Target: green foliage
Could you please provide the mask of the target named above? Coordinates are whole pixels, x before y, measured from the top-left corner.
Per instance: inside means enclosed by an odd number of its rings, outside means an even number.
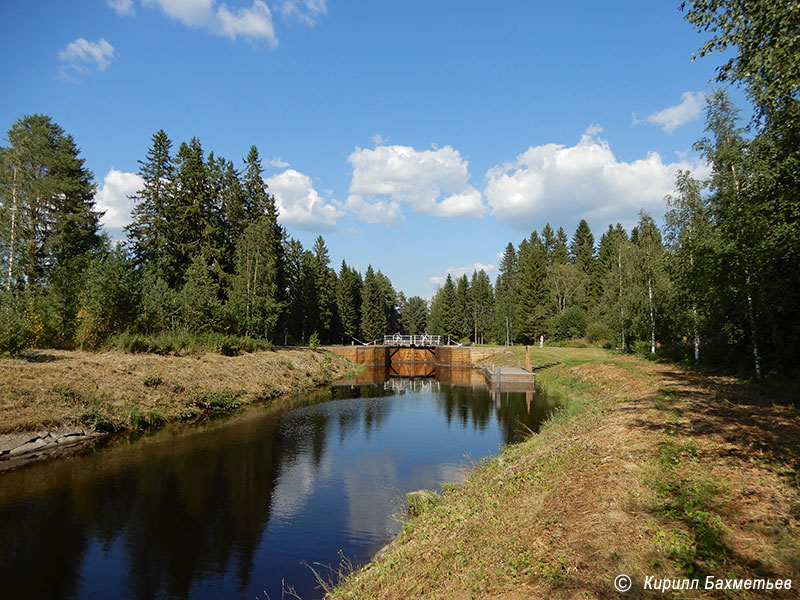
[[[400,319],[402,332],[407,335],[420,335],[427,332],[428,310],[427,304],[424,299],[418,296],[413,296],[406,301],[401,307]]]
[[[280,257],[275,254],[274,238],[278,233],[268,216],[262,216],[248,227],[238,245],[236,255],[236,267],[228,300],[227,313],[234,330],[240,335],[271,339],[276,328],[282,307],[278,300],[278,281]]]
[[[343,342],[349,342],[360,335],[360,326],[363,282],[360,273],[346,264],[343,259],[337,282],[337,301],[342,330]]]
[[[581,307],[574,306],[556,315],[550,320],[549,331],[551,339],[560,340],[582,337],[585,335],[587,326],[587,316],[585,311]]]
[[[365,341],[370,341],[380,339],[388,332],[389,323],[386,317],[387,310],[385,305],[386,299],[382,285],[378,276],[370,265],[365,273],[362,296],[361,329],[361,334]]]
[[[135,321],[138,305],[139,281],[132,262],[121,247],[117,246],[115,250],[98,256],[93,259],[86,270],[85,281],[80,297],[79,324],[77,334],[77,342],[80,347],[96,348],[109,336],[120,332],[130,327]]]
[[[214,332],[221,330],[222,320],[222,304],[219,299],[219,286],[214,280],[205,260],[201,255],[196,255],[186,273],[186,281],[181,290],[179,297],[180,315],[183,326],[192,333]]]
[[[310,348],[314,350],[318,349],[320,346],[320,340],[319,336],[316,331],[314,332],[313,332],[309,338],[309,342],[308,343]]]
[[[103,347],[131,353],[152,353],[166,355],[174,354],[176,355],[215,352],[228,356],[233,356],[246,352],[252,352],[272,350],[273,346],[270,341],[229,335],[217,333],[208,333],[196,334],[181,329],[152,335],[139,334],[126,332],[112,337],[106,341]]]
[[[591,321],[586,326],[585,335],[588,342],[595,344],[611,339],[611,334],[607,326],[602,321]]]
[[[14,292],[4,290],[0,290],[0,353],[7,354],[13,357],[17,357],[30,345],[32,336],[27,326],[25,315],[24,304]]]
[[[429,333],[436,335],[440,335],[452,337],[456,336],[459,327],[458,302],[456,286],[451,275],[448,274],[442,287],[438,289],[431,302],[428,325]]]

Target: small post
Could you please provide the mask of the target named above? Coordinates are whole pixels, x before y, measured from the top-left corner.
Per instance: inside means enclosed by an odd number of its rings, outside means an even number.
[[[530,346],[526,344],[526,370],[529,371],[531,370],[530,351]]]

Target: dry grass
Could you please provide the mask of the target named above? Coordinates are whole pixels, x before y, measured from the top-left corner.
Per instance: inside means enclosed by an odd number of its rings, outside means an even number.
[[[240,406],[320,384],[344,375],[353,365],[333,354],[303,349],[260,352],[233,357],[210,353],[188,356],[166,356],[115,352],[97,353],[52,350],[30,353],[26,360],[0,359],[0,433],[45,429],[76,425],[102,430],[118,431],[156,425],[170,420],[192,418],[205,413],[231,410]]]
[[[540,382],[567,400],[563,409],[536,435],[477,468],[464,486],[448,486],[443,499],[406,523],[400,537],[380,556],[328,594],[334,598],[594,598],[619,597],[612,584],[615,575],[626,572],[635,582],[629,598],[663,597],[660,592],[641,589],[645,576],[670,577],[746,577],[791,578],[800,586],[800,499],[798,453],[800,421],[794,408],[770,403],[766,397],[753,402],[753,393],[734,381],[696,375],[674,367],[591,349],[535,348],[533,364],[561,361],[559,366],[540,372]],[[525,350],[519,348],[489,360],[497,364],[520,364]],[[764,592],[740,592],[737,597],[764,597]]]

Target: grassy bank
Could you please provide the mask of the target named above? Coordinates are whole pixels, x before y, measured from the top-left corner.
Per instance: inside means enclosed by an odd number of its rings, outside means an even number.
[[[597,349],[534,348],[534,364],[563,363],[539,373],[541,384],[564,399],[564,406],[538,434],[479,465],[464,486],[446,486],[439,501],[425,500],[391,546],[364,568],[352,573],[328,595],[333,598],[586,598],[619,597],[612,584],[619,573],[633,577],[629,598],[723,596],[725,592],[662,592],[642,590],[646,576],[677,578],[721,577],[794,579],[794,590],[772,594],[794,598],[800,583],[800,422],[795,408],[774,402],[776,394],[727,378],[706,376]],[[516,347],[511,353],[488,360],[496,364],[521,364],[525,350]],[[741,591],[734,597],[764,597],[765,592]],[[796,390],[780,387],[781,397],[796,398]]]
[[[310,388],[344,375],[353,366],[334,354],[306,349],[284,349],[233,356],[206,353],[183,356],[167,356],[113,351],[98,353],[71,351],[31,351],[22,359],[0,358],[0,434],[77,426],[96,431],[117,432],[157,426],[176,419],[192,419],[205,414],[230,411],[245,405],[295,391]]]

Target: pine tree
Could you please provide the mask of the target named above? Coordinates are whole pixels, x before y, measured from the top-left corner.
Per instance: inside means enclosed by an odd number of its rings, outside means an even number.
[[[362,338],[366,341],[382,340],[387,331],[387,326],[384,291],[378,278],[370,264],[365,272],[362,296],[361,329]]]
[[[360,334],[360,326],[362,295],[362,281],[360,273],[346,264],[343,259],[337,283],[337,300],[343,339],[345,343],[357,338]]]
[[[542,230],[542,241],[544,245],[546,258],[548,266],[553,264],[555,260],[557,241],[556,235],[548,222]]]
[[[494,310],[494,295],[491,282],[488,276],[484,270],[475,271],[473,273],[470,285],[470,309],[473,322],[473,343],[484,343],[492,337],[492,318]]]
[[[547,285],[546,281],[547,267],[545,248],[537,232],[533,231],[529,239],[522,242],[519,249],[519,298],[516,317],[519,323],[520,333],[523,339],[529,342],[533,342],[546,333],[547,312]]]
[[[496,339],[501,340],[507,343],[512,343],[517,337],[516,307],[518,299],[518,260],[516,250],[513,244],[509,243],[506,248],[500,264],[498,277],[496,281],[494,329]]]
[[[9,289],[35,286],[42,290],[51,308],[55,337],[51,342],[63,347],[67,346],[74,335],[83,272],[88,264],[92,253],[102,242],[99,223],[100,213],[95,210],[93,174],[85,167],[73,138],[46,115],[33,115],[20,118],[7,133],[9,146],[0,152],[2,184],[5,198],[10,198],[11,203],[3,202],[3,220],[8,223],[0,228],[4,234],[0,254],[4,260],[5,288]]]
[[[457,303],[457,293],[456,286],[451,275],[448,274],[442,287],[438,289],[431,302],[429,321],[429,333],[436,335],[446,336],[450,340],[456,337],[459,319]]]
[[[222,327],[222,304],[219,299],[219,286],[212,276],[212,271],[201,254],[194,256],[185,274],[185,282],[181,289],[179,298],[180,312],[183,326],[192,333],[200,333],[220,331]]]
[[[275,255],[273,237],[275,232],[268,217],[264,215],[248,226],[238,244],[236,251],[236,265],[229,296],[228,309],[234,331],[242,335],[268,339],[273,338],[282,307],[278,297],[278,259]]]
[[[567,264],[569,261],[568,239],[563,227],[559,227],[556,236],[553,253],[553,264]]]
[[[427,332],[427,318],[428,308],[425,300],[418,296],[412,296],[402,305],[400,318],[402,334],[411,335],[421,335]]]
[[[210,189],[210,181],[202,147],[199,140],[195,137],[188,143],[181,144],[175,157],[175,177],[171,187],[173,224],[167,235],[167,245],[170,250],[167,260],[167,279],[174,285],[185,281],[186,272],[194,257],[199,256],[217,272],[221,253],[222,239],[222,229],[218,214],[214,209]]]
[[[456,282],[456,328],[455,335],[460,340],[471,337],[472,333],[473,315],[470,301],[471,297],[471,293],[469,281],[465,273]]]
[[[174,168],[170,152],[172,143],[162,129],[152,136],[152,145],[147,154],[145,161],[139,161],[140,167],[139,174],[143,181],[143,186],[131,199],[136,203],[132,212],[132,223],[124,228],[131,245],[133,256],[139,265],[149,265],[156,276],[168,279],[170,244],[170,230],[173,224],[171,188],[174,177]]]
[[[322,236],[318,236],[315,241],[313,249],[312,269],[314,274],[314,285],[316,292],[317,307],[316,311],[319,321],[318,335],[325,341],[331,341],[338,338],[340,327],[336,292],[337,284],[336,273],[330,266],[330,260],[327,247]]]
[[[585,307],[592,306],[598,297],[599,287],[597,279],[595,251],[594,244],[594,237],[590,229],[588,224],[585,220],[581,220],[573,236],[569,250],[571,262],[579,267],[582,272],[586,275],[587,286],[585,294]]]

